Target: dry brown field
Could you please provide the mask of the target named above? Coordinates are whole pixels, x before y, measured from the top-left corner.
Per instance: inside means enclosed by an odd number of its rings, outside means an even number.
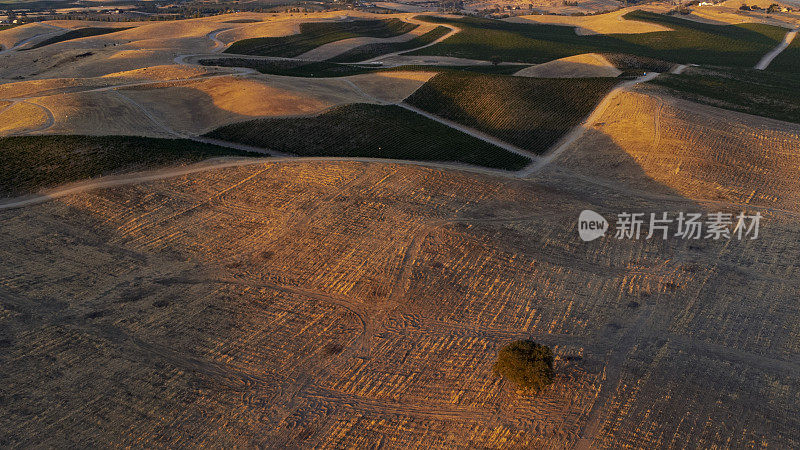
[[[79,194],[28,208],[1,212],[4,270],[1,280],[3,329],[14,338],[3,340],[5,372],[2,442],[24,445],[102,445],[328,447],[385,445],[392,447],[551,447],[636,445],[641,447],[753,443],[784,446],[798,443],[798,334],[796,213],[764,209],[764,238],[747,242],[608,240],[586,244],[576,240],[575,213],[586,208],[604,212],[675,209],[697,211],[738,208],[694,200],[676,193],[656,199],[546,172],[540,184],[462,172],[396,164],[348,162],[276,161]],[[490,373],[495,351],[511,339],[532,337],[553,347],[556,357],[557,383],[539,396],[522,394]]]
[[[623,73],[600,54],[589,53],[572,56],[536,65],[522,69],[513,75],[518,76],[548,78],[572,78],[595,77],[616,77]]]
[[[647,10],[662,13],[668,11],[669,7],[665,5],[645,5],[635,7],[623,8],[607,13],[585,16],[574,16],[562,14],[548,14],[525,15],[504,19],[511,22],[526,23],[535,23],[570,26],[574,26],[578,35],[623,33],[631,34],[661,31],[667,31],[667,28],[657,24],[624,19],[622,16],[632,11],[639,10]]]
[[[534,448],[800,448],[800,284],[800,185],[794,172],[800,164],[800,125],[727,111],[671,97],[654,85],[640,84],[612,95],[582,133],[548,163],[522,174],[451,164],[339,158],[280,158],[217,161],[170,176],[124,175],[115,186],[84,188],[18,208],[0,206],[0,447]],[[420,88],[435,72],[386,72],[327,79],[269,76],[235,69],[189,66],[181,55],[216,53],[235,39],[295,32],[301,20],[340,20],[341,12],[303,15],[236,14],[181,22],[135,24],[133,29],[0,56],[0,134],[198,135],[227,123],[255,118],[316,114],[340,104],[398,102]],[[592,243],[579,240],[576,219],[587,208],[612,220],[620,212],[760,212],[761,232],[756,240],[615,239],[613,233]],[[516,339],[533,339],[553,348],[556,382],[541,393],[525,392],[491,373],[498,348]],[[620,73],[598,55],[581,55],[525,69],[520,76],[614,76]],[[586,32],[647,32],[652,25],[623,22],[614,13],[601,17],[536,16],[546,23],[569,23]],[[0,44],[16,43],[35,31],[0,32]],[[457,58],[409,57],[453,63]],[[599,0],[587,9],[617,3]]]
[[[687,198],[715,200],[748,206],[759,206],[797,211],[800,200],[800,184],[792,172],[800,162],[800,125],[705,106],[671,97],[650,86],[644,86],[617,96],[606,111],[588,131],[555,161],[557,165],[582,176],[603,173],[603,178],[624,189],[666,193],[673,192]]]
[[[585,14],[616,10],[622,6],[622,2],[614,0],[591,0],[578,2],[578,5],[565,5],[563,0],[472,0],[464,3],[464,10],[468,12],[475,12],[500,8],[504,14],[529,14],[531,9],[536,11],[540,14],[562,14],[566,15],[577,14]]]

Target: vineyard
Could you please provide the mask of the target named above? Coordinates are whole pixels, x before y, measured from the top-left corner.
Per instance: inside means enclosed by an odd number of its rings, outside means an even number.
[[[717,69],[691,68],[681,75],[665,74],[654,79],[651,83],[668,88],[671,94],[693,101],[731,110],[792,122],[800,123],[800,74],[792,72],[777,72],[739,69],[732,71]]]
[[[337,77],[354,75],[376,71],[380,67],[363,65],[341,64],[326,61],[310,62],[299,60],[271,60],[240,58],[217,58],[215,59],[202,59],[198,61],[199,64],[208,66],[241,67],[254,69],[265,74],[299,77]]]
[[[584,53],[616,53],[631,54],[678,63],[698,63],[742,67],[752,67],[767,52],[783,39],[787,29],[763,24],[711,25],[659,14],[637,11],[624,15],[625,19],[655,23],[669,27],[673,30],[637,34],[577,35],[572,27],[503,22],[498,20],[471,18],[446,19],[439,17],[419,17],[419,19],[436,23],[446,23],[460,27],[463,31],[435,45],[409,53],[415,55],[436,55],[488,60],[494,57],[507,61],[540,63]]]
[[[611,63],[625,74],[647,72],[655,72],[664,73],[669,71],[675,64],[654,58],[646,57],[628,54],[616,53],[606,53],[602,55]]]
[[[417,48],[428,44],[440,38],[450,32],[449,28],[443,26],[439,26],[426,33],[407,41],[402,42],[384,43],[376,43],[364,45],[345,52],[329,60],[333,62],[358,62],[367,60],[378,56]]]
[[[39,136],[9,137],[0,139],[0,153],[4,161],[0,168],[0,197],[10,197],[34,192],[44,188],[105,175],[184,164],[199,161],[207,158],[225,156],[257,156],[250,153],[188,140],[147,138],[130,136]]]
[[[800,67],[800,38],[796,37],[790,45],[784,50],[769,64],[768,69],[771,72],[792,72],[797,73],[798,67]]]
[[[208,66],[237,67],[251,68],[265,74],[298,77],[322,78],[350,76],[367,73],[394,71],[459,71],[501,74],[513,74],[525,66],[513,65],[486,65],[464,66],[436,65],[404,65],[393,67],[384,67],[372,64],[346,64],[327,61],[311,62],[295,60],[270,60],[239,58],[216,58],[198,60],[199,64]]]
[[[350,38],[361,37],[367,37],[386,38],[406,34],[418,26],[395,18],[394,18],[386,20],[361,20],[346,22],[313,22],[300,24],[300,33],[281,37],[255,38],[246,39],[235,42],[224,51],[227,53],[249,55],[287,57],[295,57],[327,43]]]
[[[37,43],[28,49],[34,49],[61,42],[88,37],[108,34],[129,29],[131,27],[86,27],[65,32],[65,33],[49,38]]]
[[[544,153],[564,134],[582,121],[618,81],[606,78],[564,79],[547,79],[460,73],[452,72],[440,74],[430,80],[406,100],[409,104],[438,116],[460,123],[536,153]]]
[[[475,1],[462,6],[475,17],[443,13],[450,3],[394,3],[398,9],[440,10],[405,23],[417,12],[391,13],[392,3],[334,2],[323,5],[264,5],[274,13],[247,11],[259,5],[241,3],[242,11],[187,19],[116,23],[135,28],[92,28],[100,21],[40,20],[0,34],[0,182],[0,448],[546,449],[800,448],[800,133],[800,37],[763,72],[750,68],[785,36],[786,29],[756,24],[719,25],[749,19],[770,23],[800,18],[798,13],[740,11],[734,1],[665,16],[624,7],[609,14],[569,16],[569,11],[593,11],[614,1],[531,3],[531,16],[481,20]],[[17,51],[48,37],[64,43]],[[640,6],[654,12],[675,8],[659,2]],[[599,224],[606,235],[584,240]],[[568,13],[542,15],[536,5]],[[699,235],[687,236],[696,213]],[[715,25],[687,20],[720,17]],[[606,220],[582,222],[590,211]]]
[[[382,106],[367,104],[353,104],[337,107],[316,117],[281,119],[261,119],[227,125],[207,134],[208,137],[304,156],[350,156],[429,161],[454,161],[481,166],[511,170],[521,169],[530,162],[528,158],[506,151],[395,105]]]

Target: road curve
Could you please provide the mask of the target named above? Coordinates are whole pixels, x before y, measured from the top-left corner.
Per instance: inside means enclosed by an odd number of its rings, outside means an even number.
[[[781,43],[768,53],[758,62],[754,68],[757,70],[765,70],[774,59],[776,57],[791,44],[800,28],[796,28],[788,32]]]
[[[48,27],[54,28],[54,31],[43,33],[37,34],[25,39],[6,49],[0,50],[0,55],[15,51],[31,42],[35,41],[42,38],[46,38],[52,35],[56,35],[70,30],[70,29],[44,23],[39,24]]]
[[[215,53],[223,51],[227,46],[226,44],[217,38],[217,35],[222,32],[233,29],[229,27],[228,28],[224,28],[213,31],[207,34],[207,37],[215,44],[211,51]]]
[[[439,38],[427,44],[415,48],[403,50],[382,55],[360,62],[362,63],[369,63],[378,62],[384,59],[406,53],[415,51],[429,47],[439,43],[462,31],[459,27],[445,24],[435,24],[438,26],[443,26],[450,29],[450,32]],[[409,19],[410,23],[422,24],[414,19]]]
[[[513,176],[513,172],[455,163],[401,160],[374,158],[342,157],[275,157],[273,158],[215,158],[187,166],[170,168],[151,171],[107,176],[95,179],[72,183],[46,191],[40,194],[34,194],[0,200],[0,211],[14,209],[44,203],[51,200],[100,188],[107,188],[138,184],[172,178],[210,170],[234,167],[281,162],[341,162],[345,161],[364,162],[373,162],[391,164],[416,165],[449,170],[459,170],[468,172],[507,177]]]

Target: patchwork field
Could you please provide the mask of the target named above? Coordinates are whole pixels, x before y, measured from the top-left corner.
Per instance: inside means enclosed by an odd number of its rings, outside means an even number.
[[[443,42],[411,53],[418,55],[437,55],[487,60],[493,57],[508,61],[540,63],[584,53],[623,53],[666,60],[676,63],[697,63],[744,67],[753,67],[763,55],[777,45],[783,38],[787,30],[779,27],[761,24],[711,25],[670,16],[635,10],[624,15],[625,19],[651,23],[672,30],[633,34],[577,35],[572,27],[551,25],[534,25],[473,18],[447,19],[427,16],[421,20],[454,25],[460,27],[462,32]]]
[[[461,4],[394,3],[407,13],[390,13],[359,2],[325,12],[206,14],[224,4],[198,6],[197,19],[131,22],[53,20],[0,30],[0,325],[0,448],[190,447],[345,448],[800,448],[800,278],[796,261],[800,258],[800,114],[797,39],[763,71],[751,68],[779,50],[796,13],[737,12],[739,4],[682,6],[645,4],[597,15],[570,15],[618,8],[616,0],[580,2],[499,0]],[[760,214],[758,239],[645,236],[651,215]],[[535,340],[554,367],[538,364],[554,382],[538,391],[520,389],[508,371],[530,375],[530,367],[506,359],[494,370],[500,349],[518,340]],[[609,221],[605,236],[587,242],[576,220],[589,209]],[[640,239],[621,239],[623,211],[644,216]],[[442,13],[460,5],[477,16]]]
[[[451,161],[486,167],[510,170],[520,170],[531,162],[529,158],[509,152],[395,105],[352,104],[335,108],[316,117],[283,119],[265,119],[228,125],[206,135],[212,138],[304,156],[347,156],[428,161]]]
[[[226,49],[226,53],[250,55],[288,57],[298,56],[323,45],[336,41],[363,36],[368,37],[384,38],[401,35],[409,32],[417,26],[397,19],[389,19],[384,21],[366,20],[343,22],[320,22],[304,23],[300,25],[300,33],[276,38],[253,38],[235,42]]]
[[[431,79],[405,101],[411,105],[436,115],[484,132],[535,153],[542,153],[549,149],[556,141],[584,119],[617,82],[612,79],[545,79],[459,73],[442,73]]]

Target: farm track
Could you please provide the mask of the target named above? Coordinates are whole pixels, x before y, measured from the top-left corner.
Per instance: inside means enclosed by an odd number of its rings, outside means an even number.
[[[207,34],[207,38],[208,38],[213,42],[214,46],[211,51],[216,53],[221,52],[228,47],[225,43],[218,39],[217,36],[221,33],[228,30],[233,29],[229,27],[227,28],[222,28],[211,32]]]
[[[538,156],[526,150],[491,136],[482,132],[432,114],[405,103],[401,102],[396,104],[399,106],[422,116],[459,131],[508,151],[528,158],[534,161],[539,160]],[[520,176],[525,176],[525,169],[516,173]]]
[[[45,26],[56,29],[55,30],[47,33],[41,33],[30,37],[18,42],[11,47],[6,49],[0,50],[0,57],[4,54],[16,51],[30,43],[34,42],[38,40],[47,38],[71,30],[69,29],[43,23],[39,24]]]
[[[35,128],[15,132],[6,136],[18,136],[41,132],[46,130],[55,124],[55,119],[53,114],[49,108],[34,102],[26,100],[11,100],[11,104],[0,111],[1,114],[17,104],[23,103],[34,106],[42,110],[46,116],[46,120],[45,123]]]
[[[108,176],[76,183],[72,183],[45,191],[39,194],[34,194],[0,200],[0,210],[16,209],[43,203],[63,197],[96,189],[135,185],[212,170],[261,164],[286,163],[341,162],[350,161],[354,162],[407,165],[487,175],[510,179],[518,179],[515,172],[511,172],[453,163],[354,157],[279,157],[265,159],[257,158],[247,159],[215,158],[184,167],[162,169],[150,171]],[[615,182],[596,177],[585,176],[559,167],[558,171],[563,171],[565,175],[592,185],[642,199],[665,202],[685,203],[690,200],[677,195],[661,194],[620,186]],[[786,209],[754,205],[746,203],[712,199],[692,199],[693,203],[725,207],[750,208],[800,218],[800,213]]]
[[[453,36],[461,31],[461,28],[447,24],[436,24],[439,26],[443,26],[450,29],[450,32],[443,36],[429,43],[422,46],[411,49],[394,52],[378,56],[361,62],[363,63],[369,63],[378,62],[389,57],[398,56],[402,54],[419,50],[435,45]],[[420,25],[426,23],[412,19],[408,22]]]
[[[551,149],[546,152],[533,164],[523,169],[519,173],[520,177],[527,178],[539,172],[559,156],[584,134],[584,132],[592,126],[603,113],[617,95],[622,92],[640,83],[650,81],[659,75],[659,73],[653,72],[629,81],[624,82],[611,90],[597,105],[587,118],[561,138]]]
[[[800,28],[795,28],[787,33],[782,42],[777,45],[773,50],[768,53],[758,62],[754,68],[758,70],[766,70],[770,63],[793,42]]]

